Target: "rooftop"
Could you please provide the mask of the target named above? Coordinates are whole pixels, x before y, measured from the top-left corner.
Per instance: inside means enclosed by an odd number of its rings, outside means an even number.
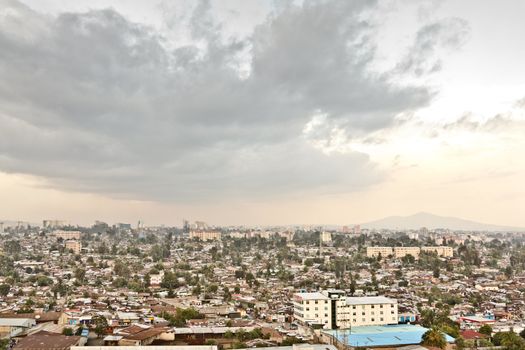
[[[388,298],[387,297],[377,296],[369,296],[367,297],[347,297],[346,296],[345,301],[347,305],[356,305],[377,304],[397,304],[397,300]]]
[[[377,346],[375,347],[420,344],[423,334],[429,329],[415,325],[389,325],[387,326],[361,326],[352,328],[347,330],[337,330],[323,331],[324,333],[329,334],[335,337],[340,341],[351,346]],[[453,342],[454,340],[451,336],[445,335],[447,342]]]

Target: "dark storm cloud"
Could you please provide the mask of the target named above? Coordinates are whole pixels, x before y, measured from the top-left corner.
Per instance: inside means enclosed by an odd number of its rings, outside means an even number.
[[[147,27],[129,21],[114,10],[95,10],[84,13],[65,13],[55,17],[44,16],[12,0],[0,0],[0,123],[3,135],[0,141],[0,170],[42,176],[58,188],[145,199],[184,201],[222,196],[279,195],[308,192],[352,191],[379,181],[383,177],[365,155],[355,153],[326,155],[311,146],[301,132],[315,113],[326,114],[327,121],[345,129],[349,135],[361,135],[390,126],[397,114],[413,111],[429,103],[432,94],[426,86],[397,86],[395,72],[372,73],[368,65],[375,52],[370,39],[373,25],[362,14],[373,6],[372,1],[306,1],[302,7],[290,6],[257,27],[250,38],[223,40],[206,1],[200,3],[192,15],[189,29],[194,39],[205,44],[205,50],[196,44],[169,49],[164,38]],[[237,69],[239,53],[251,48],[251,74],[241,78]]]

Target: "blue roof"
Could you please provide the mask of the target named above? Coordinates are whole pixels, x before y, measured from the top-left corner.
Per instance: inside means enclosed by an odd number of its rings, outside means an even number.
[[[416,325],[388,325],[384,326],[364,326],[352,327],[352,329],[323,331],[335,337],[341,342],[354,347],[361,346],[386,346],[420,344],[423,334],[429,329]],[[446,342],[454,342],[455,339],[445,334]]]

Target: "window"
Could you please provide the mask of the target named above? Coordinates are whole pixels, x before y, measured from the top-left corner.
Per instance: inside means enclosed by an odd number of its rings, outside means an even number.
[[[353,309],[357,309],[356,308],[355,304],[354,306],[352,306]]]
[[[365,322],[365,318],[362,318],[362,322]]]
[[[370,320],[373,322],[376,320],[373,318]]]
[[[362,312],[363,317],[365,314],[365,312]]]
[[[371,305],[371,307],[373,310],[375,306],[373,305]]]
[[[380,308],[383,308],[383,305],[380,305]]]
[[[315,304],[318,304],[318,300],[315,300]]]
[[[383,311],[380,311],[380,314],[383,315]]]
[[[356,323],[357,322],[356,319],[353,319],[353,322]]]
[[[356,314],[356,312],[353,312],[353,316],[357,315]]]
[[[384,321],[384,320],[381,316],[380,321]]]
[[[318,311],[318,307],[315,307],[315,311]]]

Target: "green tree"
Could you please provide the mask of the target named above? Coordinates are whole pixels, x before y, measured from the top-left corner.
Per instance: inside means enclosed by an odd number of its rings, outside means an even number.
[[[0,296],[7,296],[8,293],[9,295],[10,290],[10,286],[7,284],[0,284]]]
[[[490,337],[492,334],[493,329],[492,328],[490,325],[486,324],[479,328],[479,333],[484,334]]]
[[[68,336],[72,336],[74,333],[72,328],[68,327],[64,327],[62,331],[62,334]]]
[[[108,327],[108,323],[107,319],[103,316],[99,315],[95,315],[92,319],[93,324],[95,325],[95,329],[94,330],[95,332],[99,337],[105,334],[105,332]]]
[[[423,345],[436,347],[441,349],[445,348],[447,344],[446,339],[443,333],[436,327],[433,327],[423,334],[421,344]]]
[[[504,346],[508,350],[521,350],[525,349],[525,339],[524,339],[513,332],[497,332],[493,337],[493,341],[494,345],[499,346]]]

